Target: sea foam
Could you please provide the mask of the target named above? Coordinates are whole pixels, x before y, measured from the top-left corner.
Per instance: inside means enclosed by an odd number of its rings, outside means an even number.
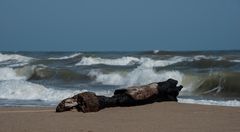
[[[206,100],[200,99],[202,100],[194,99],[190,99],[178,98],[178,102],[183,103],[194,104],[209,105],[225,106],[240,107],[240,101],[236,100],[231,100],[221,101],[217,100],[219,101],[213,100]]]

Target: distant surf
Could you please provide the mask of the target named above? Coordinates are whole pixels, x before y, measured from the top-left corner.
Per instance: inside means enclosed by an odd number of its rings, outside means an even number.
[[[102,95],[111,96],[115,89],[136,85],[141,85],[153,82],[165,81],[169,78],[173,78],[179,81],[179,85],[183,85],[184,87],[180,94],[179,102],[186,103],[231,106],[240,107],[240,82],[238,81],[240,77],[240,51],[223,51],[173,52],[154,50],[155,51],[135,52],[0,52],[0,106],[45,106],[56,105],[57,101],[83,91],[92,91]]]

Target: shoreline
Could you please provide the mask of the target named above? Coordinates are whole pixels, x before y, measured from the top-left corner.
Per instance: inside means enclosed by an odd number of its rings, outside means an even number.
[[[199,132],[216,131],[227,132],[240,131],[239,121],[240,123],[240,108],[238,107],[212,106],[206,105],[188,104],[172,102],[164,102],[160,103],[155,103],[146,105],[130,107],[117,107],[104,109],[98,112],[84,113],[73,111],[59,113],[55,113],[55,107],[30,107],[0,107],[0,120],[1,124],[0,131],[11,132],[44,132],[63,132],[68,131],[91,132],[122,132],[129,131],[133,132],[150,131],[148,132],[166,131],[193,132],[191,131]]]

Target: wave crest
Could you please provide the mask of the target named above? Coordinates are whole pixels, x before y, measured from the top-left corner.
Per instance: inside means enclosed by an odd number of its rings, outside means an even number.
[[[34,58],[29,57],[16,54],[1,54],[0,52],[0,64],[2,65],[6,65],[10,67],[14,67],[23,66],[27,64],[28,64],[29,61],[33,59]]]
[[[141,59],[134,57],[125,57],[114,59],[105,59],[98,57],[97,58],[91,57],[83,57],[81,61],[75,65],[78,65],[76,66],[83,65],[96,65],[100,64],[109,65],[117,65],[121,66],[130,65],[138,64],[143,66],[146,67],[162,67],[173,64],[186,60],[186,58],[185,57],[175,56],[177,57],[173,57],[167,60],[154,60],[150,58],[144,57],[139,58]]]
[[[105,74],[100,71],[96,70],[89,71],[91,72],[88,74],[92,77],[95,77],[95,81],[106,85],[119,85],[126,86],[141,85],[150,83],[155,82],[164,81],[170,78],[173,78],[179,81],[181,85],[182,80],[182,76],[183,76],[180,72],[176,71],[163,71],[158,73],[153,70],[152,68],[147,68],[139,67],[134,70],[128,73],[117,73],[119,72]]]
[[[62,60],[71,59],[79,56],[83,54],[81,53],[76,53],[68,56],[58,57],[51,57],[47,59],[51,60]]]
[[[16,71],[12,68],[8,68],[6,67],[4,68],[0,68],[0,74],[1,72],[0,77],[0,81],[7,80],[23,80],[21,79],[25,80],[27,78],[25,76],[21,76],[17,75]]]
[[[0,52],[0,62],[5,61],[13,60],[21,62],[26,62],[32,60],[30,59],[34,59],[33,58],[20,55],[16,54],[1,54]]]
[[[93,58],[95,57],[83,57],[81,61],[75,65],[95,65],[99,64],[112,65],[119,65],[121,66],[134,64],[134,63],[139,61],[139,59],[134,57],[125,57],[114,59],[104,59],[99,57]]]
[[[49,74],[44,73],[42,74],[41,70],[46,69],[47,69],[47,66],[41,65],[35,65],[31,66],[26,66],[19,68],[14,68],[16,69],[8,67],[0,68],[0,81],[9,80],[26,80],[30,78],[36,74],[41,77],[43,78],[47,76]]]
[[[133,65],[137,64],[146,67],[163,67],[181,62],[188,62],[204,60],[214,60],[218,61],[223,60],[223,58],[215,56],[195,55],[197,56],[192,57],[176,56],[165,59],[154,59],[147,57],[143,57],[139,58],[135,57],[128,57],[130,56],[113,59],[109,59],[97,57],[83,57],[81,60],[81,61],[76,64],[77,66],[84,65],[96,65],[100,64],[109,65],[118,65],[120,66]]]
[[[174,64],[179,62],[186,61],[186,58],[184,57],[177,56],[175,57],[170,58],[167,60],[154,60],[149,58],[143,57],[141,58],[139,62],[141,65],[141,66],[146,67],[163,67]]]
[[[68,97],[73,96],[73,95],[83,91],[78,90],[72,91],[74,90],[57,90],[49,88],[47,88],[42,85],[36,84],[22,80],[10,80],[6,81],[0,81],[0,98],[3,99],[10,99],[29,100],[39,100],[56,101],[61,100]]]

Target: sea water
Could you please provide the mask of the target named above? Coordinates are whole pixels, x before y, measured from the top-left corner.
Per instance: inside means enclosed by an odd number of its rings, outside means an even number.
[[[99,95],[112,96],[115,89],[121,88],[125,88],[129,86],[142,85],[154,82],[164,81],[170,78],[178,80],[178,85],[184,85],[178,99],[180,103],[187,103],[211,105],[216,105],[240,107],[240,51],[163,51],[153,50],[155,51],[133,52],[0,52],[0,106],[56,106],[58,102],[65,98],[69,97],[81,92],[90,91],[94,92]]]

